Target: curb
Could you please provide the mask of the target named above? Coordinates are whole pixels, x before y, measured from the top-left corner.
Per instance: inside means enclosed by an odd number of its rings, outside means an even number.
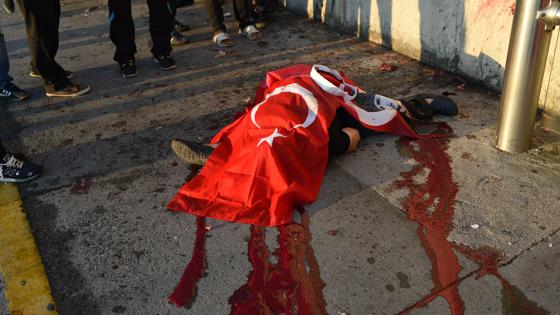
[[[5,296],[9,314],[16,315],[36,315],[47,314],[51,315],[58,314],[37,246],[28,223],[17,186],[13,184],[0,184],[0,271],[3,277],[5,288]]]

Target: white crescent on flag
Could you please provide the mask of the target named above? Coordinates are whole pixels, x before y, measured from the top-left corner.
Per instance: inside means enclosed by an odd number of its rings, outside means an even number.
[[[303,123],[295,125],[292,129],[301,128],[307,128],[316,120],[318,111],[318,103],[313,93],[298,84],[294,83],[276,88],[274,91],[266,95],[265,99],[251,110],[251,119],[253,123],[257,128],[262,129],[256,120],[256,115],[259,109],[271,97],[283,93],[292,93],[300,96],[303,98],[308,109],[307,117]],[[272,148],[274,138],[281,137],[287,137],[282,134],[276,128],[270,136],[260,139],[257,145],[258,146],[264,142],[268,143]]]

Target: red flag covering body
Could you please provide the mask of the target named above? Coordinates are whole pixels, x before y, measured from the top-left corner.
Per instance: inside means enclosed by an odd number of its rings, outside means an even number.
[[[335,116],[336,110],[342,106],[366,127],[374,130],[408,136],[418,137],[396,110],[385,110],[378,112],[366,112],[352,102],[359,88],[340,73],[323,66],[297,65],[268,73],[266,79],[259,87],[253,108],[217,134],[211,142],[219,144],[199,174],[181,188],[168,207],[173,210],[234,222],[271,226],[291,223],[294,205],[305,205],[315,201],[322,183],[328,159],[328,129]]]

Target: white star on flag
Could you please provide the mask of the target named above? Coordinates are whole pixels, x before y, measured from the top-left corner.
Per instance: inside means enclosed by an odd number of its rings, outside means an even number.
[[[286,136],[279,133],[277,127],[270,136],[263,138],[261,138],[257,145],[257,147],[261,145],[264,142],[268,143],[271,148],[274,141],[275,138],[280,137],[286,137]]]

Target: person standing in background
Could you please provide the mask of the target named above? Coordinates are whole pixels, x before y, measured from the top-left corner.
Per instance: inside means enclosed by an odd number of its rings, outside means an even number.
[[[25,20],[28,43],[31,55],[31,68],[30,75],[36,77],[42,77],[45,85],[46,95],[50,97],[74,97],[83,95],[90,91],[90,86],[75,83],[70,80],[74,73],[65,70],[54,60],[59,46],[59,36],[60,4],[59,0],[18,0],[18,4]],[[13,0],[3,0],[4,8],[13,12],[14,9]]]
[[[224,16],[222,8],[222,4],[220,0],[205,0],[205,3],[213,33],[213,41],[220,47],[230,47],[234,45],[234,43],[227,32],[224,22]],[[239,24],[239,33],[250,40],[254,41],[259,40],[262,36],[261,32],[255,27],[253,18],[248,6],[248,0],[233,0],[233,5],[235,16]]]
[[[135,29],[131,11],[131,0],[108,0],[110,36],[111,40],[116,47],[114,59],[118,64],[123,78],[129,78],[137,75],[135,55],[137,51],[135,43]],[[159,0],[146,0],[149,10],[149,28],[153,45],[151,50],[155,62],[165,71],[176,68],[176,63],[170,56],[172,49],[170,41],[173,24],[173,18],[167,1]]]

